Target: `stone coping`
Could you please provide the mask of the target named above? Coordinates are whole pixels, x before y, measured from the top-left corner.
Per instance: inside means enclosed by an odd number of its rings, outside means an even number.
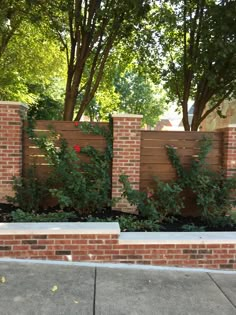
[[[122,113],[124,114],[113,114],[112,117],[115,118],[143,118],[143,115],[135,114],[128,114]]]
[[[0,223],[0,235],[11,235],[18,234],[16,235],[24,234],[22,235],[30,234],[34,235],[35,234],[46,234],[44,235],[63,234],[115,234],[120,235],[120,230],[118,222],[96,222],[92,223],[82,222],[75,222],[57,223]]]
[[[0,223],[0,235],[25,235],[29,234],[34,235],[41,234],[48,235],[78,234],[106,234],[119,235],[119,243],[122,244],[192,244],[236,244],[236,232],[120,232],[120,228],[118,222],[66,222],[64,223],[60,222],[56,223]]]
[[[12,101],[0,101],[0,106],[2,105],[4,106],[9,105],[13,105],[25,107],[27,109],[29,108],[28,105],[25,104],[20,102]]]
[[[119,239],[119,243],[122,244],[228,244],[233,243],[231,244],[236,244],[236,232],[121,232]]]

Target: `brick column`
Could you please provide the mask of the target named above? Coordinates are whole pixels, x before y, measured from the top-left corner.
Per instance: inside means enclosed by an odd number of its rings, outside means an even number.
[[[22,171],[22,134],[23,120],[26,115],[27,111],[27,106],[21,104],[17,102],[0,101],[0,202],[6,201],[4,197],[7,195],[13,195],[12,186],[13,180],[13,176],[20,176]]]
[[[236,176],[236,124],[232,125],[230,125],[222,130],[224,133],[224,151],[223,155],[224,159],[223,162],[223,166],[226,172],[226,176],[229,177]]]
[[[122,185],[119,181],[119,176],[122,174],[128,175],[131,184],[134,189],[139,190],[140,182],[140,162],[141,140],[141,125],[142,115],[118,114],[113,116],[113,152],[112,175],[112,198],[117,198],[121,197],[121,193]],[[136,208],[130,205],[126,199],[123,198],[115,204],[114,208],[125,212],[135,212]]]

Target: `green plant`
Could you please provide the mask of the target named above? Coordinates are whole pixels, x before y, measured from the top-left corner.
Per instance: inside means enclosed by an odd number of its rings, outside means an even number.
[[[131,185],[128,180],[128,176],[122,174],[119,179],[123,186],[123,191],[122,195],[127,198],[127,199],[131,205],[135,205],[140,214],[145,218],[152,220],[157,220],[161,222],[168,216],[178,214],[183,207],[183,203],[180,194],[182,190],[177,183],[164,183],[155,178],[156,185],[152,192],[139,191],[132,189]]]
[[[207,155],[211,149],[212,141],[207,138],[202,138],[199,143],[199,153],[197,159],[193,159],[189,168],[184,168],[181,163],[175,148],[167,145],[167,153],[169,158],[177,173],[177,184],[185,191],[187,190],[192,192],[198,209],[203,221],[210,225],[214,225],[222,219],[219,219],[230,213],[231,209],[235,202],[235,198],[233,198],[232,191],[236,189],[236,178],[226,178],[223,171],[215,172],[210,170],[206,162]]]
[[[33,123],[31,122],[27,132],[35,143],[45,155],[45,157],[51,166],[52,171],[48,180],[51,188],[49,190],[52,195],[57,198],[61,208],[69,207],[75,209],[81,213],[89,213],[97,209],[106,207],[111,205],[111,186],[110,169],[112,153],[112,134],[111,125],[109,129],[89,124],[82,124],[83,128],[79,127],[86,133],[93,133],[103,135],[107,140],[107,147],[104,153],[97,150],[90,146],[82,148],[78,145],[73,148],[69,147],[66,141],[52,129],[49,135],[37,137],[34,133],[33,128]],[[76,152],[89,156],[89,162],[85,163],[79,159]],[[74,127],[80,126],[77,122]]]
[[[160,228],[158,221],[154,220],[142,220],[138,219],[135,215],[122,215],[118,217],[105,218],[101,218],[89,216],[87,220],[89,222],[118,222],[120,226],[121,231],[130,231],[128,232],[137,231],[159,231],[159,226]]]
[[[186,232],[204,232],[205,230],[205,226],[197,226],[193,223],[189,224],[182,225],[182,230]]]
[[[72,219],[76,218],[76,214],[73,212],[62,212],[64,211],[59,212],[47,213],[49,214],[43,213],[39,214],[31,213],[26,212],[20,209],[11,212],[11,214],[13,222],[67,222],[71,219]]]
[[[231,217],[234,223],[236,223],[236,211],[233,211],[231,215]]]
[[[27,173],[25,177],[14,177],[13,185],[13,189],[15,193],[13,197],[11,196],[7,196],[7,201],[12,203],[18,206],[25,211],[28,212],[33,211],[38,212],[43,199],[49,194],[47,183],[45,181],[41,181],[36,177],[35,167],[32,167],[27,170]]]
[[[229,215],[225,215],[227,216],[219,216],[215,218],[209,222],[210,227],[215,228],[222,229],[228,227],[233,227],[235,225],[235,221],[233,217]]]

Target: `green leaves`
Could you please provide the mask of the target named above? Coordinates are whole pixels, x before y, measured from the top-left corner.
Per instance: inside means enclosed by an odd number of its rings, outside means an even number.
[[[211,171],[206,163],[206,159],[207,155],[210,151],[213,142],[208,138],[202,138],[199,142],[199,153],[197,158],[192,160],[190,167],[187,169],[183,167],[176,151],[172,147],[167,147],[167,151],[169,159],[176,171],[177,175],[177,179],[176,183],[182,188],[183,192],[192,192],[192,204],[194,200],[201,216],[204,222],[211,226],[214,226],[228,222],[231,220],[225,219],[225,215],[230,214],[233,205],[235,201],[235,197],[232,193],[236,188],[236,178],[225,178],[224,173],[222,172],[215,172]]]
[[[82,162],[77,155],[74,149],[70,148],[65,140],[59,136],[54,129],[46,136],[39,137],[35,136],[33,130],[30,128],[30,134],[34,141],[44,154],[52,169],[51,173],[48,179],[49,187],[49,191],[58,201],[62,209],[66,207],[73,208],[81,213],[88,213],[96,209],[105,207],[111,205],[110,194],[111,186],[110,171],[110,167],[112,152],[112,134],[111,130],[102,127],[94,126],[87,124],[83,124],[82,130],[87,133],[93,133],[103,135],[107,141],[107,147],[105,153],[101,152],[90,146],[85,147],[81,149],[80,154],[86,154],[89,158],[89,162]]]
[[[156,185],[152,192],[139,191],[132,189],[130,182],[128,180],[128,176],[124,175],[119,176],[119,180],[123,185],[123,192],[122,196],[126,198],[131,205],[135,205],[141,216],[157,223],[161,222],[167,218],[180,213],[180,212],[183,207],[182,197],[180,195],[182,188],[176,183],[165,183],[155,179]]]
[[[52,213],[42,213],[38,214],[34,211],[30,212],[26,212],[26,210],[17,209],[17,210],[11,212],[11,214],[13,222],[67,222],[72,219],[76,217],[75,213],[71,211],[72,212],[62,212],[56,211]]]
[[[119,112],[134,114],[142,114],[143,116],[142,123],[152,126],[156,125],[160,115],[162,114],[165,108],[164,101],[165,103],[165,94],[156,88],[157,87],[153,84],[148,75],[143,75],[137,72],[133,71],[127,71],[126,73],[115,80],[116,92],[120,95]]]
[[[168,93],[169,100],[178,104],[182,111],[183,115],[183,123],[186,130],[198,130],[200,124],[208,115],[219,107],[225,99],[235,96],[236,70],[236,43],[235,39],[236,29],[236,7],[234,1],[182,1],[170,0],[154,4],[142,28],[137,36],[139,50],[143,62],[151,73],[153,80],[160,75],[165,88]],[[189,127],[188,114],[188,110],[192,101],[194,104],[194,113],[191,125]]]

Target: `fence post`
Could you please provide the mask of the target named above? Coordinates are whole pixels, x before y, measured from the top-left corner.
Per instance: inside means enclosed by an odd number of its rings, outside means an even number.
[[[236,124],[232,124],[227,127],[223,129],[224,135],[224,141],[223,168],[224,168],[226,173],[226,177],[231,177],[236,176]]]
[[[17,102],[0,101],[0,201],[4,203],[6,195],[13,195],[12,185],[13,181],[13,176],[20,176],[22,171],[22,153],[23,141],[22,136],[23,124],[23,120],[26,115],[27,111],[27,106]]]
[[[113,151],[112,174],[112,198],[117,198],[121,197],[121,193],[122,185],[119,181],[119,176],[122,174],[128,175],[130,183],[134,189],[139,190],[140,184],[140,163],[141,141],[141,125],[142,115],[120,114],[116,114],[112,116],[113,118]],[[114,209],[120,210],[126,212],[135,212],[136,208],[128,203],[128,201],[124,198],[115,203]]]

